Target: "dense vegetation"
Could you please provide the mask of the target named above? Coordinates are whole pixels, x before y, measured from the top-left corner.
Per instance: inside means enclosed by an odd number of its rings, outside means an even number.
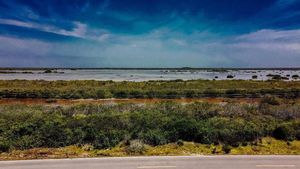
[[[97,149],[110,148],[115,146],[122,141],[125,144],[131,144],[131,140],[139,140],[135,144],[142,142],[151,145],[160,145],[172,142],[191,141],[206,144],[224,144],[224,147],[253,144],[260,139],[267,136],[289,141],[300,139],[300,105],[296,103],[290,103],[280,104],[273,98],[266,98],[259,104],[239,104],[235,103],[221,104],[199,103],[181,104],[170,102],[143,105],[139,104],[84,104],[69,106],[37,106],[15,105],[0,105],[0,151],[7,151],[17,149],[21,150],[39,147],[62,147],[70,145],[90,145]]]
[[[170,81],[159,81],[137,82],[124,82],[102,81],[42,81],[12,80],[8,81],[0,80],[0,98],[60,98],[67,99],[90,98],[169,98],[188,98],[211,97],[261,97],[267,95],[272,95],[280,97],[297,98],[300,96],[300,81],[287,82],[283,81],[253,81],[233,80],[229,81],[219,80],[215,81],[205,80],[198,80],[184,81],[180,80]]]

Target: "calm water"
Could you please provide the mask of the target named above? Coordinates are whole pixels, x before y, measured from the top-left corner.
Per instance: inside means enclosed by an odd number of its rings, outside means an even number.
[[[231,75],[235,77],[232,79],[240,79],[247,80],[252,79],[253,74],[257,76],[257,80],[267,80],[272,78],[266,76],[269,74],[273,74],[280,75],[283,77],[287,77],[292,81],[292,75],[300,75],[300,70],[229,70],[225,72],[212,71],[206,70],[128,70],[94,69],[80,69],[76,70],[66,69],[57,69],[57,72],[64,72],[62,73],[46,73],[42,70],[10,70],[16,73],[2,73],[7,70],[2,70],[0,74],[0,79],[3,80],[24,79],[29,80],[102,80],[125,81],[137,81],[160,80],[170,80],[181,79],[185,80],[200,79],[214,80],[213,79],[219,80],[228,79],[227,76]],[[29,74],[25,74],[21,72],[28,71],[33,72]],[[287,76],[290,75],[290,77]]]

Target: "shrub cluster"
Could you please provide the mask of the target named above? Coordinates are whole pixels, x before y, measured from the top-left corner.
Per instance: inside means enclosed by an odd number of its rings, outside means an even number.
[[[165,144],[170,142],[191,141],[208,144],[223,144],[227,146],[234,146],[257,140],[262,137],[268,136],[272,136],[279,139],[292,140],[300,138],[300,116],[299,111],[294,110],[300,110],[300,105],[275,105],[265,104],[259,105],[229,104],[221,105],[217,104],[201,103],[192,103],[184,105],[170,102],[164,102],[160,103],[146,105],[132,104],[101,105],[93,104],[88,104],[60,107],[15,105],[5,106],[0,106],[0,151],[8,151],[14,149],[27,149],[39,147],[61,147],[71,145],[90,145],[94,148],[99,149],[114,147],[121,142],[127,140],[131,146],[128,151],[134,153],[142,153],[143,149],[143,143],[153,145],[158,145]],[[225,146],[224,151],[229,151]]]

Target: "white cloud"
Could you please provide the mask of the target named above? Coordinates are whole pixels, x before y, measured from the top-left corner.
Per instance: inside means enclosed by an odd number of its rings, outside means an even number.
[[[239,36],[235,39],[239,40],[252,41],[254,42],[259,41],[270,41],[279,40],[290,41],[295,40],[299,41],[300,39],[300,29],[292,30],[276,30],[265,29]]]
[[[296,30],[279,31],[277,30],[262,30],[243,35],[233,36],[222,36],[206,32],[197,32],[190,34],[185,34],[177,32],[169,32],[166,30],[157,30],[148,34],[136,35],[115,35],[106,33],[102,33],[98,38],[103,40],[88,42],[84,41],[70,42],[45,42],[37,40],[22,39],[7,37],[0,37],[0,43],[5,45],[0,46],[0,61],[4,60],[0,66],[11,65],[21,62],[26,61],[23,66],[46,66],[49,64],[63,66],[86,66],[95,67],[99,66],[124,67],[180,67],[184,66],[201,67],[295,67],[300,65],[300,43],[299,39],[300,31]],[[90,36],[89,33],[96,35],[83,27],[76,30],[76,36]]]
[[[48,54],[51,49],[51,44],[37,40],[21,39],[10,37],[0,36],[0,65],[1,67],[16,66],[26,67],[27,66],[38,66],[47,64],[51,64],[47,58],[49,57]],[[42,63],[45,62],[47,63]]]
[[[0,37],[0,54],[5,54],[18,55],[22,55],[22,53],[26,54],[26,55],[30,54],[31,55],[46,55],[50,49],[51,45],[49,43],[40,41],[38,40],[20,39],[11,37],[1,36]]]
[[[95,40],[103,41],[109,38],[109,34],[105,30],[91,29],[85,24],[77,21],[72,22],[76,26],[71,30],[67,30],[59,28],[55,26],[43,24],[40,24],[32,22],[25,22],[16,20],[6,19],[0,19],[0,24],[6,25],[10,25],[34,29],[45,32],[53,33],[55,34],[67,36],[80,38],[84,39]]]
[[[0,24],[6,25],[10,25],[29,28],[34,28],[35,26],[31,23],[24,22],[15,20],[7,19],[0,19]]]
[[[262,49],[266,50],[267,51],[284,51],[288,53],[295,52],[300,54],[300,30],[296,29],[298,30],[284,30],[286,31],[280,30],[282,31],[274,30],[262,30],[255,32],[239,36],[235,38],[236,42],[232,45],[241,48]]]
[[[87,25],[79,22],[74,22],[75,26],[75,28],[73,30],[69,31],[62,29],[58,30],[54,30],[53,33],[55,33],[63,35],[76,37],[85,38],[86,36],[87,29]],[[51,26],[49,30],[51,31]]]

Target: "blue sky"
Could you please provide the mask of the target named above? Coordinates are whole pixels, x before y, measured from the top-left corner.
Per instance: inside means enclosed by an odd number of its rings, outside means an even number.
[[[300,67],[300,0],[181,0],[37,0],[0,0],[0,67],[7,67],[187,67]]]

